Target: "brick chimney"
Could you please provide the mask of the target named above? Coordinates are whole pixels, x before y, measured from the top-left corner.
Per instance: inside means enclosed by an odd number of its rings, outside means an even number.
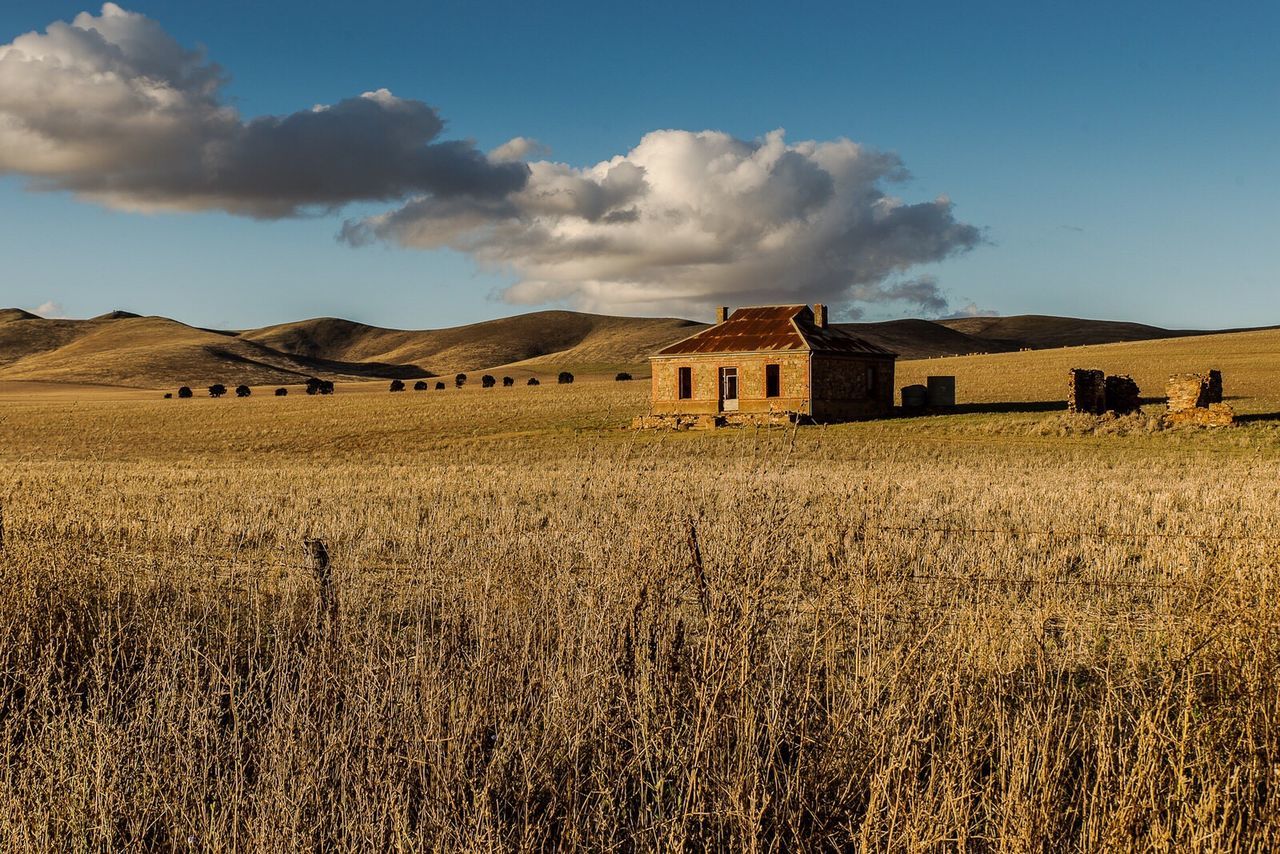
[[[826,328],[828,325],[828,310],[826,305],[822,304],[813,304],[813,312],[815,320],[815,325],[819,328]]]
[[[729,308],[726,306],[719,306],[716,311],[716,324],[723,324],[728,319],[729,313]]]

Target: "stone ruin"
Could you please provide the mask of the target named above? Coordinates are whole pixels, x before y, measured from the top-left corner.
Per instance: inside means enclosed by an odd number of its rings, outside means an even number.
[[[1166,390],[1168,405],[1164,418],[1166,423],[1173,425],[1227,426],[1234,423],[1235,415],[1231,406],[1223,402],[1222,378],[1220,371],[1211,370],[1204,374],[1190,373],[1173,375],[1168,380]]]
[[[1108,412],[1125,415],[1140,411],[1140,393],[1136,382],[1128,375],[1107,376],[1100,370],[1072,369],[1069,374],[1067,406],[1069,412],[1077,414],[1101,415]]]
[[[1069,374],[1067,406],[1070,413],[1101,415],[1106,411],[1105,398],[1105,378],[1102,370],[1072,369]]]
[[[1119,415],[1126,415],[1140,411],[1140,393],[1139,388],[1135,381],[1128,375],[1106,376],[1105,383],[1105,405],[1106,409]]]

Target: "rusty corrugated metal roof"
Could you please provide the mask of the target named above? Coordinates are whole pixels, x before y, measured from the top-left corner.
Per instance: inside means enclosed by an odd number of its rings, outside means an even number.
[[[807,304],[742,308],[735,310],[727,320],[658,351],[658,356],[692,354],[791,351],[808,351],[847,354],[893,356],[890,351],[851,334],[831,327],[819,328],[815,325],[813,313]]]

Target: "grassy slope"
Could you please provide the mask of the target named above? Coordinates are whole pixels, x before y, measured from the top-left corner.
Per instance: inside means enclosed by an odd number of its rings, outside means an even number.
[[[900,386],[923,381],[927,375],[956,375],[958,402],[1025,402],[1065,400],[1067,372],[1072,368],[1090,368],[1134,376],[1145,397],[1163,397],[1165,380],[1173,373],[1216,368],[1223,371],[1225,392],[1242,411],[1269,412],[1280,408],[1280,330],[1253,331],[1047,350],[899,362],[896,382]]]
[[[461,371],[473,372],[519,363],[528,368],[545,370],[578,369],[592,363],[642,365],[650,352],[699,328],[695,323],[674,319],[622,318],[563,311],[544,311],[446,329],[418,331],[384,329],[332,318],[320,318],[244,332],[241,337],[282,351],[344,362],[379,362],[416,366],[435,374],[445,375]]]
[[[333,318],[320,318],[241,332],[222,332],[200,329],[159,317],[137,317],[120,311],[89,320],[45,320],[17,310],[0,310],[0,379],[165,388],[181,384],[295,384],[309,374],[346,382],[363,379],[491,372],[519,377],[569,370],[577,374],[607,375],[625,370],[641,378],[647,374],[647,355],[704,327],[679,319],[622,318],[563,311],[544,311],[452,328],[422,331],[385,329]],[[1028,316],[1009,318],[970,318],[939,323],[916,319],[842,326],[897,352],[906,359],[1056,346],[1084,341],[1168,337],[1170,331],[1134,324]],[[1050,374],[1063,372],[1062,355],[1028,361],[1023,353],[1008,362],[957,362],[954,368],[932,364],[930,370],[968,375],[988,369],[970,365],[994,365],[1001,374],[1051,364]],[[1004,376],[999,380],[1011,384],[1006,399],[1032,388],[1022,380]],[[1137,377],[1151,395],[1159,366],[1155,365]],[[1172,352],[1198,353],[1217,344],[1176,344]],[[1040,385],[1034,394],[1059,393],[1060,376]]]

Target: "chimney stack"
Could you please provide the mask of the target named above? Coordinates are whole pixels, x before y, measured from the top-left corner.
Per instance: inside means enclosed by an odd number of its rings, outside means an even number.
[[[726,306],[719,306],[716,311],[716,325],[725,323],[729,315],[729,308]]]
[[[813,312],[815,319],[815,325],[819,328],[827,328],[828,324],[828,310],[826,305],[822,304],[814,304],[813,308]]]

